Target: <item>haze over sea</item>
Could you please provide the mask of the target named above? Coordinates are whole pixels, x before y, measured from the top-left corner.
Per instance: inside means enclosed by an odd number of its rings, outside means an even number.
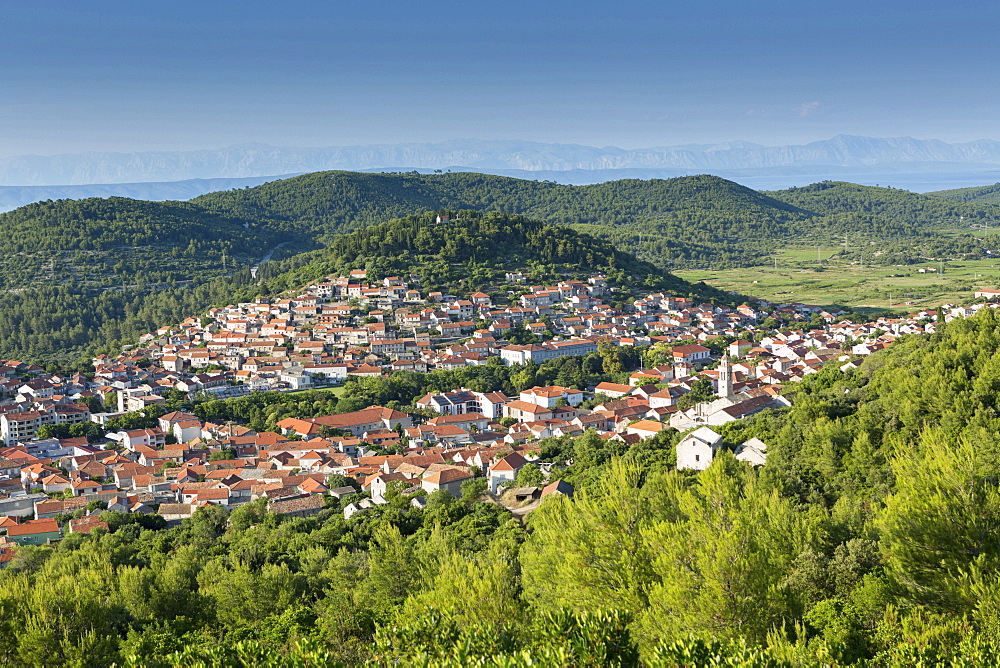
[[[627,149],[507,140],[450,140],[445,142],[317,147],[283,147],[252,143],[198,151],[94,152],[48,156],[24,155],[0,159],[0,212],[40,200],[119,196],[150,200],[184,200],[215,191],[246,187],[303,173],[333,169],[371,172],[388,171],[472,171],[531,180],[547,180],[565,184],[584,185],[622,179],[662,179],[710,173],[757,190],[777,190],[830,179],[921,192],[994,184],[1000,180],[1000,142],[985,140],[952,144],[935,140],[839,136],[802,145],[766,146],[739,141],[720,144]]]

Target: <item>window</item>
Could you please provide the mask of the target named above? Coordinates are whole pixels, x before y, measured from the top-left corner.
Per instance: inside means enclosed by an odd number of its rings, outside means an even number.
[[[700,461],[700,455],[695,454],[695,461],[698,462]]]

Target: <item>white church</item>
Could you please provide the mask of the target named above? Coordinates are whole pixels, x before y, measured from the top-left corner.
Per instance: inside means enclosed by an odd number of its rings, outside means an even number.
[[[717,385],[718,399],[696,405],[687,411],[675,413],[671,416],[670,425],[682,431],[692,429],[676,446],[677,469],[706,470],[717,453],[723,446],[723,437],[709,427],[746,417],[771,406],[786,406],[791,404],[786,398],[767,394],[753,396],[749,393],[734,394],[734,373],[727,357],[723,357],[719,370]],[[766,462],[767,445],[756,438],[752,438],[737,447],[735,454],[736,458],[754,466],[763,466]]]

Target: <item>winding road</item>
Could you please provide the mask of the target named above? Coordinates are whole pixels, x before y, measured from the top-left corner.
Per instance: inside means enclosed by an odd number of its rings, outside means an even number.
[[[273,255],[275,251],[286,245],[291,242],[284,242],[274,247],[255,265],[250,268],[251,276],[255,279],[259,268],[261,265],[269,261]]]

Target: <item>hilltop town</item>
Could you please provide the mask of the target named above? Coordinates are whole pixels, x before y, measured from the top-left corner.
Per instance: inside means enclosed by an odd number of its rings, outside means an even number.
[[[530,285],[528,276],[513,274],[506,279],[525,288],[509,295],[423,293],[411,276],[370,280],[364,270],[320,281],[284,297],[229,305],[148,334],[120,355],[94,358],[94,374],[62,374],[10,359],[0,363],[0,542],[0,563],[12,560],[18,545],[47,543],[70,533],[106,529],[105,511],[158,515],[167,524],[178,523],[206,504],[233,507],[262,498],[273,513],[301,518],[334,506],[346,518],[375,509],[401,493],[417,508],[438,490],[456,497],[473,490],[518,512],[551,493],[573,494],[560,474],[573,462],[542,460],[545,439],[592,436],[626,444],[678,435],[673,441],[677,468],[706,469],[720,448],[728,448],[749,465],[766,466],[766,442],[727,443],[713,428],[769,409],[790,406],[797,382],[831,363],[846,371],[903,335],[933,333],[939,318],[969,317],[988,303],[863,323],[842,319],[843,314],[808,305],[755,302],[729,308],[660,293],[644,295],[617,309],[604,302],[617,289],[602,275],[550,285]],[[198,405],[267,393],[288,398],[311,389],[334,394],[353,383],[408,373],[425,374],[483,366],[531,367],[568,356],[608,358],[601,381],[589,386],[535,385],[511,394],[455,386],[424,393],[397,407],[372,405],[341,413],[286,416],[264,431],[238,421],[214,422],[196,415]],[[623,351],[631,351],[635,368],[625,368]]]

